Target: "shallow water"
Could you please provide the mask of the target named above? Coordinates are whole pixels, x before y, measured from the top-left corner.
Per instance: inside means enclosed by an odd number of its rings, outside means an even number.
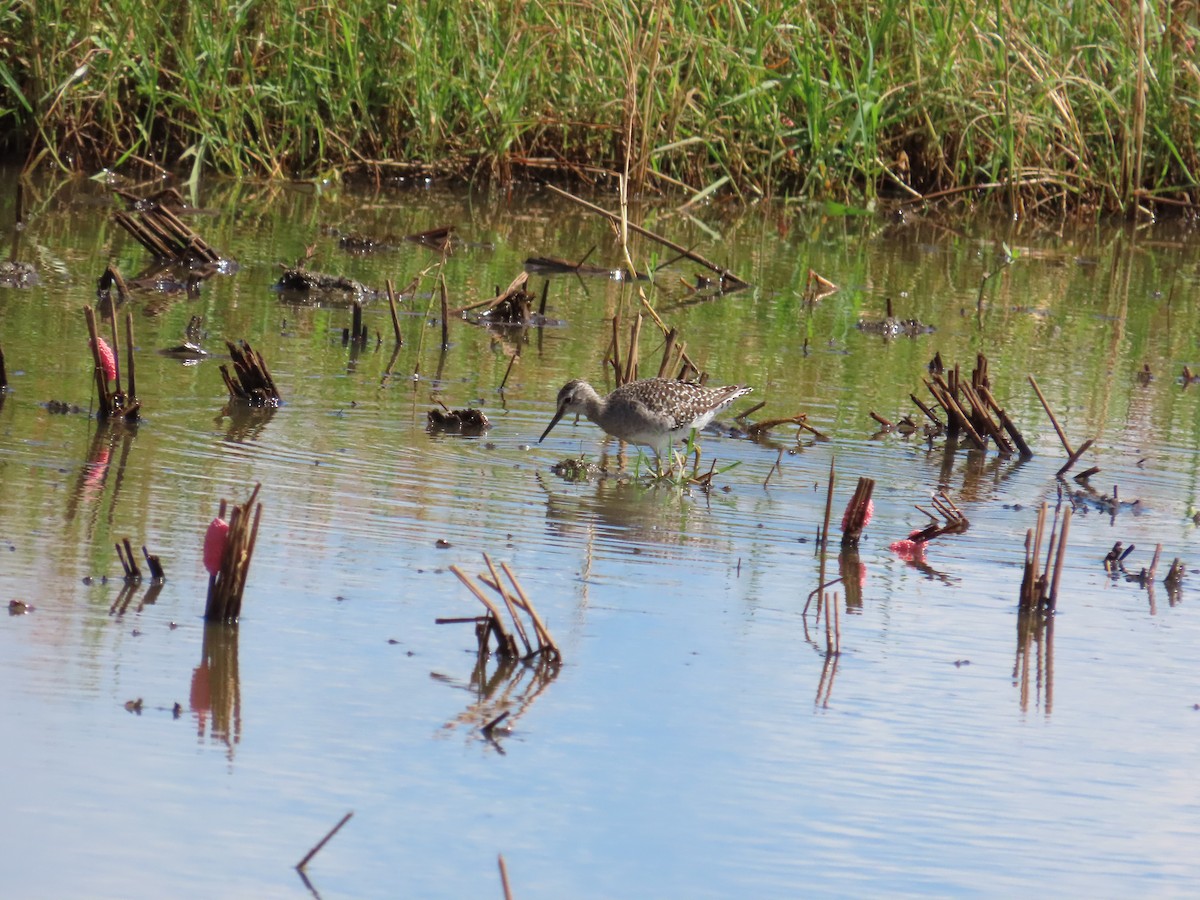
[[[553,277],[545,329],[491,331],[455,320],[444,356],[431,275],[402,306],[403,346],[393,361],[387,304],[369,304],[370,345],[356,354],[342,345],[345,308],[293,303],[271,290],[280,269],[314,249],[309,268],[400,287],[439,258],[416,244],[361,257],[340,251],[330,229],[399,236],[453,223],[465,242],[444,265],[451,306],[487,299],[534,254],[623,264],[606,223],[537,189],[478,196],[413,185],[374,193],[292,186],[207,185],[191,224],[240,268],[204,281],[197,299],[139,291],[133,297],[142,421],[136,430],[100,427],[88,414],[91,374],[82,308],[110,260],[128,277],[148,265],[147,253],[111,221],[112,198],[98,182],[41,183],[26,190],[28,225],[14,242],[15,181],[0,177],[0,236],[41,273],[35,288],[0,288],[0,335],[11,386],[0,407],[0,597],[35,607],[0,624],[0,720],[8,737],[0,894],[24,897],[306,897],[293,865],[349,810],[355,815],[307,866],[320,897],[501,896],[495,857],[503,853],[516,897],[1108,894],[1186,895],[1200,874],[1191,849],[1200,835],[1200,790],[1195,785],[1200,629],[1188,586],[1172,598],[1160,579],[1177,556],[1194,580],[1200,390],[1179,383],[1184,364],[1200,371],[1197,240],[1173,227],[1084,230],[753,212],[637,210],[645,225],[733,269],[754,287],[715,299],[688,292],[700,268],[675,261],[658,272],[647,296],[715,382],[754,385],[755,419],[806,414],[828,443],[783,425],[765,445],[723,432],[702,435],[703,458],[722,468],[711,492],[616,479],[570,484],[549,467],[579,453],[630,473],[647,467],[587,423],[564,421],[539,445],[559,385],[578,375],[602,384],[612,316],[636,311],[631,285],[596,278]],[[875,431],[871,410],[894,421],[911,411],[934,352],[966,372],[986,352],[993,387],[1036,453],[1024,462]],[[1083,499],[1072,522],[1053,629],[1020,655],[1017,609],[1025,537],[1040,504],[1080,485],[1054,479],[1066,455],[1028,382],[1034,374],[1075,447],[1092,437],[1093,489],[1126,501],[1114,515]],[[488,663],[481,691],[470,626],[434,623],[480,610],[447,566],[480,572],[482,551],[511,564],[561,646],[565,663],[556,674]],[[842,654],[825,655],[825,624],[801,613],[819,578],[814,544],[834,460],[836,518],[862,475],[876,479],[874,518],[861,544],[862,584],[837,585]],[[205,629],[202,536],[222,497],[240,503],[260,481],[264,513],[239,627]],[[274,412],[229,410],[216,358],[188,366],[153,351],[179,343],[191,315],[202,316],[209,351],[244,338],[264,354],[286,403]],[[972,526],[930,544],[925,566],[904,563],[887,545],[924,525],[931,492],[944,488]],[[113,543],[126,537],[162,557],[168,580],[154,596],[144,583],[124,593]],[[437,401],[481,408],[495,426],[483,438],[427,434],[426,415]],[[1154,590],[1106,574],[1101,560],[1116,540],[1137,546],[1125,564],[1136,573],[1163,546]],[[882,316],[886,300],[937,331],[889,340],[855,326]],[[802,300],[810,268],[841,286],[814,305]],[[661,340],[644,323],[642,373],[657,372]],[[478,728],[507,709],[514,730],[491,743]],[[640,266],[670,259],[649,242],[633,246]],[[84,411],[52,414],[51,399]],[[1017,256],[1001,268],[1001,241]]]

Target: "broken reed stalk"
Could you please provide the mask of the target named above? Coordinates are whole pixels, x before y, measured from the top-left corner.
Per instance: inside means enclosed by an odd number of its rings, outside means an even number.
[[[1035,379],[1030,373],[1027,377],[1042,405],[1050,419],[1054,428],[1068,456],[1071,457],[1073,452],[1063,430]]]
[[[735,418],[739,421],[744,420],[762,408],[767,404],[765,400],[757,403],[739,413]]]
[[[398,347],[403,345],[403,343],[398,314],[396,297],[392,279],[387,279],[385,284],[391,319],[393,327],[395,342]]]
[[[1055,543],[1055,532],[1059,525],[1057,509],[1047,548],[1044,568],[1041,564],[1041,546],[1046,524],[1048,506],[1044,501],[1040,508],[1036,527],[1027,531],[1025,543],[1025,559],[1019,606],[1023,610],[1037,610],[1052,613],[1056,610],[1058,591],[1069,532],[1071,508],[1067,507],[1063,513],[1060,529]]]
[[[802,301],[809,304],[814,303],[838,291],[839,286],[810,268],[808,274],[805,291],[802,296]],[[888,297],[888,317],[891,318],[891,299]]]
[[[498,864],[503,891],[505,900],[513,900],[513,896],[509,880],[505,861],[503,855],[499,853],[498,858]]]
[[[1001,428],[992,418],[986,405],[974,387],[960,382],[960,391],[972,408],[971,420],[977,431],[985,432],[993,441],[1000,452],[1007,456],[1013,452],[1013,446]]]
[[[509,579],[520,600],[520,604],[530,617],[537,633],[540,645],[543,651],[548,650],[556,661],[562,658],[557,646],[540,616],[507,563],[502,563],[501,567]]]
[[[89,334],[99,406],[98,418],[104,421],[118,414],[128,422],[136,421],[139,417],[140,403],[136,398],[133,370],[132,313],[127,313],[126,328],[128,348],[129,391],[121,390],[121,372],[119,360],[119,342],[115,315],[111,320],[111,342],[108,346],[113,372],[113,388],[109,389],[109,381],[101,348],[103,340],[99,335],[95,312],[91,306],[84,305],[84,312]]]
[[[495,635],[497,644],[497,654],[503,659],[518,659],[519,655],[515,639],[505,628],[498,610],[487,596],[471,581],[469,577],[455,566],[450,566],[451,570],[469,589],[488,611],[488,616],[473,620],[478,624],[477,633],[480,654],[486,654],[489,636]],[[439,625],[443,620],[437,620]]]
[[[1022,584],[1020,590],[1019,609],[1024,610],[1033,609],[1037,604],[1036,578],[1038,550],[1040,546],[1040,536],[1041,528],[1044,523],[1045,505],[1043,504],[1036,529],[1028,529],[1026,534]]]
[[[972,443],[980,450],[986,450],[986,444],[972,423],[970,418],[955,396],[955,391],[941,375],[933,375],[933,383],[925,381],[927,387],[948,415],[950,419],[950,428],[952,432],[958,429],[964,430]]]
[[[986,401],[988,405],[996,414],[1002,426],[1017,447],[1021,456],[1026,459],[1032,457],[1033,453],[1012,420],[1004,409],[999,406],[987,385],[980,387],[979,394]]]
[[[98,293],[109,292],[109,298],[111,304],[111,288],[115,286],[117,290],[117,296],[118,302],[123,302],[128,299],[128,288],[118,269],[110,263],[98,281]],[[113,308],[117,304],[112,304]]]
[[[1047,586],[1051,584],[1052,568],[1054,561],[1054,553],[1052,552],[1055,546],[1059,523],[1057,511],[1051,524],[1047,545],[1048,551],[1043,572],[1041,578],[1041,583]],[[1044,531],[1044,519],[1042,523],[1042,530],[1038,535],[1038,545],[1040,548],[1041,540],[1041,536]]]
[[[302,872],[311,860],[328,842],[350,819],[353,815],[353,811],[350,811],[306,854],[296,866],[295,868]]]
[[[450,570],[487,609],[488,615],[467,620],[442,618],[435,620],[438,625],[466,621],[475,621],[480,655],[487,654],[489,636],[495,635],[497,644],[497,655],[502,659],[527,660],[539,655],[550,664],[561,663],[561,654],[543,621],[510,568],[503,562],[500,567],[509,580],[515,596],[505,589],[494,564],[488,555],[484,553],[484,560],[491,574],[478,576],[483,583],[499,593],[526,648],[526,655],[521,657],[515,637],[504,627],[498,607],[469,576],[456,566],[449,566]],[[531,647],[527,632],[518,614],[519,609],[529,615],[536,641],[536,647]]]
[[[621,379],[623,371],[621,360],[620,337],[620,317],[618,313],[612,317],[610,342],[605,354],[604,363],[612,366],[614,371],[614,379],[619,387],[622,383]]]
[[[527,613],[531,618],[538,647],[529,652],[529,657],[539,653],[545,655],[553,661],[557,661],[560,657],[558,649],[544,623],[514,575],[506,563],[502,563],[501,567],[508,577],[516,593],[516,598],[509,595],[493,571],[491,577],[483,575],[479,576],[481,581],[490,588],[502,594],[515,624],[520,632],[528,650],[528,643],[525,639],[525,630],[515,612],[514,607]],[[494,570],[489,557],[484,554],[487,565]]]
[[[658,372],[656,377],[663,378],[668,377],[667,374],[673,367],[673,362],[672,358],[678,336],[678,329],[672,328],[667,334],[665,339],[662,358]],[[2,355],[0,355],[0,373],[2,373]]]
[[[503,392],[511,372],[515,365],[520,359],[520,353],[514,351],[510,357],[509,362],[504,375],[497,391]]]
[[[111,340],[110,348],[112,352],[115,369],[115,374],[114,381],[116,382],[118,391],[120,390],[121,378],[121,360],[119,336],[117,325],[117,319],[115,313],[108,320],[110,328]]]
[[[1061,469],[1055,475],[1060,478],[1068,472],[1085,452],[1093,445],[1095,439],[1089,439],[1076,450],[1072,449],[1058,420],[1032,374],[1027,376],[1030,383],[1052,423],[1068,457],[1067,461]],[[1089,474],[1094,474],[1100,470],[1098,468],[1093,471],[1089,470]]]
[[[223,543],[218,549],[219,559],[206,559],[206,564],[211,563],[209,586],[204,618],[210,622],[236,623],[239,618],[246,578],[255,547],[262,511],[262,503],[255,503],[262,485],[258,482],[245,505],[232,507]],[[223,524],[227,502],[222,499],[218,518],[210,527],[210,532],[219,521]],[[209,535],[206,535],[206,557],[209,550]],[[249,513],[252,507],[254,511],[252,522]]]
[[[165,236],[158,229],[148,225],[143,221],[136,220],[128,213],[124,211],[116,211],[114,215],[114,220],[131,235],[146,249],[154,256],[161,259],[171,259],[177,255]]]
[[[355,300],[352,304],[351,310],[352,314],[352,322],[350,328],[343,331],[343,346],[349,344],[356,347],[363,347],[367,344],[369,337],[369,329],[363,325],[363,307],[361,301]]]
[[[510,284],[505,290],[499,291],[497,286],[497,294],[493,297],[451,310],[452,315],[461,316],[465,313],[480,310],[485,313],[523,293],[525,294],[529,276],[528,272],[522,271]],[[545,292],[543,298],[543,307],[545,299]]]
[[[484,558],[492,578],[491,586],[500,593],[524,647],[526,655],[531,655],[532,649],[526,631],[516,612],[512,598],[504,588],[494,564],[485,552]]]
[[[175,245],[184,249],[180,256],[189,255],[202,260],[213,263],[220,262],[220,255],[212,248],[195,232],[182,222],[171,208],[164,206],[159,206],[152,210],[142,214],[147,221],[151,218],[149,212],[157,212],[157,218],[164,230],[175,237]]]
[[[84,312],[90,338],[90,347],[92,351],[94,366],[94,378],[96,383],[100,408],[100,419],[107,419],[113,410],[113,398],[108,387],[108,380],[100,349],[100,339],[97,329],[94,310],[89,306],[84,306]]]
[[[685,341],[679,341],[677,333],[672,343],[670,356],[664,350],[664,361],[665,373],[663,377],[672,377],[670,373],[676,372],[675,378],[682,381],[690,380],[690,375],[693,368],[687,355],[687,346]]]
[[[497,642],[497,653],[503,659],[520,657],[515,640],[505,629],[498,610],[492,602],[467,575],[456,566],[452,565],[449,568],[486,608],[489,615],[478,623],[481,627],[477,629],[480,655],[486,654],[489,634],[495,635]],[[442,620],[437,620],[437,624],[443,624]]]
[[[687,259],[707,268],[720,276],[722,280],[732,286],[748,286],[747,282],[743,281],[728,270],[715,264],[686,248],[642,227],[630,222],[619,214],[613,213],[572,194],[552,184],[544,183],[546,188],[578,204],[591,211],[607,218],[613,222],[665,246]]]
[[[626,384],[638,379],[638,362],[640,333],[643,317],[639,313],[630,328],[629,346],[626,356],[623,378],[619,383]]]
[[[827,436],[807,422],[807,414],[800,413],[793,416],[768,419],[759,421],[748,426],[747,433],[754,440],[758,440],[766,436],[771,429],[779,425],[790,424],[797,425],[801,431],[806,431],[814,435],[818,440],[825,441],[830,440]],[[758,409],[765,405],[765,401],[739,414],[736,419],[741,421]]]
[[[1049,596],[1049,607],[1052,612],[1056,610],[1058,593],[1069,530],[1072,512],[1069,506],[1064,513],[1060,535],[1055,555],[1054,573]]]
[[[619,178],[621,209],[620,214],[614,214],[554,186],[547,184],[548,188],[573,201],[607,218],[617,226],[621,247],[632,278],[637,278],[628,243],[628,233],[631,229],[671,248],[681,255],[720,273],[722,287],[732,290],[739,290],[749,285],[728,271],[718,267],[688,250],[628,221],[627,190],[627,173]],[[637,292],[641,305],[650,316],[662,334],[666,335],[670,330],[652,306],[641,285],[637,283]],[[679,353],[682,365],[678,380],[688,380],[690,372],[695,372],[703,384],[704,375],[688,356],[685,348],[681,347]],[[628,117],[627,126],[632,127],[632,117]]]
[[[439,288],[441,311],[442,349],[445,350],[449,348],[449,318],[448,291],[443,267],[439,273]]]
[[[126,315],[126,345],[127,363],[126,368],[127,396],[136,403],[137,392],[136,391],[135,372],[133,326],[133,317],[132,312],[127,310]],[[115,329],[115,314],[113,328]]]
[[[910,393],[910,398],[913,402],[932,423],[939,429],[945,427],[935,413],[914,394]]]
[[[931,496],[931,503],[947,522],[966,522],[965,516],[944,491],[938,491],[940,492]]]
[[[977,354],[976,363],[969,382],[962,378],[958,365],[947,371],[938,354],[930,364],[930,379],[923,382],[936,402],[946,414],[946,423],[942,422],[934,410],[911,393],[909,397],[938,430],[944,428],[952,439],[962,430],[977,449],[985,450],[990,439],[1001,454],[1007,456],[1018,450],[1023,458],[1032,457],[1032,452],[1013,422],[991,393],[986,355]]]
[[[915,504],[915,508],[929,517],[932,524],[911,534],[908,540],[918,543],[925,543],[943,535],[961,533],[969,529],[969,522],[965,516],[942,490],[931,496],[931,502],[936,510],[936,514]]]
[[[134,219],[127,211],[114,212],[114,219],[154,256],[163,259],[192,260],[208,263],[220,263],[220,255],[195,232],[188,228],[170,208],[160,204],[145,209],[141,198],[135,198],[144,207],[138,209],[138,220]]]
[[[849,547],[857,545],[861,537],[861,532],[869,522],[873,512],[872,494],[875,483],[874,478],[860,477],[854,493],[846,509],[842,522],[843,536],[841,542],[841,547]]]
[[[230,375],[227,367],[223,363],[219,368],[231,400],[240,401],[252,406],[265,407],[274,407],[280,404],[281,398],[267,368],[261,353],[253,350],[247,341],[242,340],[239,347],[227,339],[226,343],[231,355],[236,381]]]
[[[1067,462],[1057,471],[1056,477],[1060,478],[1066,474],[1086,451],[1091,448],[1094,443],[1094,439],[1089,438],[1073,453],[1069,455]],[[1099,471],[1098,467],[1095,471]],[[1094,472],[1089,474],[1096,474]]]
[[[152,579],[156,581],[161,581],[165,580],[165,571],[162,566],[159,556],[150,554],[144,544],[141,549]]]
[[[784,451],[783,448],[779,448],[776,461],[770,469],[763,483],[763,488],[767,487],[771,478],[776,471],[781,471],[781,466],[782,456]]]
[[[823,527],[819,539],[820,558],[819,569],[818,591],[823,591],[825,580],[827,558],[828,536],[830,526],[835,478],[835,458],[831,458],[828,484],[827,497]],[[820,602],[817,609],[820,610]]]
[[[125,538],[122,542],[117,542],[115,546],[119,560],[122,566],[124,574],[124,580],[128,582],[140,580],[141,574],[132,551],[129,539]]]

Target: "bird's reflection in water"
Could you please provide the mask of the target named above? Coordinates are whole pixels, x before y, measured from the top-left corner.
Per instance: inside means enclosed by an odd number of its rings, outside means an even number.
[[[674,559],[680,557],[678,546],[701,547],[715,555],[732,545],[710,529],[694,526],[693,520],[706,518],[706,505],[724,502],[722,498],[704,494],[671,484],[649,485],[611,478],[582,485],[561,487],[555,483],[545,483],[547,528],[559,537],[573,541],[580,537],[590,540],[603,536],[606,543],[618,542],[634,547],[636,553],[659,558]]]

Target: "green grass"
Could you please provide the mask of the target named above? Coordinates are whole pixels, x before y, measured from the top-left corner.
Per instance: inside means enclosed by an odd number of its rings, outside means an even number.
[[[36,162],[86,170],[143,159],[177,172],[217,171],[243,177],[322,177],[419,169],[454,176],[506,179],[580,171],[578,165],[629,173],[631,189],[827,200],[863,209],[882,197],[938,196],[973,203],[983,196],[1022,214],[1084,209],[1127,213],[1152,204],[1200,204],[1200,20],[1191,4],[1061,3],[1050,0],[882,0],[793,2],[734,0],[468,2],[464,0],[216,1],[211,10],[174,0],[0,0],[0,151]]]

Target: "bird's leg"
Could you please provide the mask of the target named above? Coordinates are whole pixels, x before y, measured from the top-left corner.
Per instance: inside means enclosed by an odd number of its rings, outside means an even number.
[[[700,449],[695,440],[696,436],[696,429],[691,429],[688,439],[681,453],[678,449],[671,450],[679,469],[680,480],[685,479],[688,458],[694,456],[693,477],[698,470],[700,457]]]

